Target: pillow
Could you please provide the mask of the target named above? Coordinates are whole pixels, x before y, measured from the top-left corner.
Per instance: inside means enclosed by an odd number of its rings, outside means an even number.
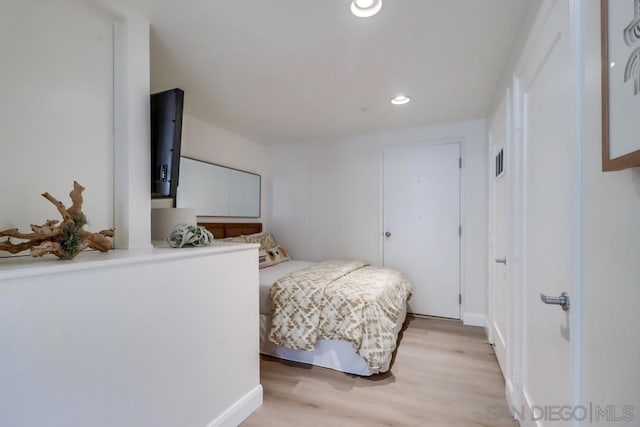
[[[266,250],[274,248],[278,246],[277,242],[270,232],[263,232],[244,236],[247,243],[259,243],[262,249]]]
[[[259,249],[259,267],[260,269],[281,263],[290,260],[288,252],[281,246],[276,246],[275,248],[267,249]]]

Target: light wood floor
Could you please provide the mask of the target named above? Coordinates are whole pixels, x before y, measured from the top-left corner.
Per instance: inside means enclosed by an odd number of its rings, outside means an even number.
[[[390,372],[367,378],[354,376],[323,368],[287,362],[265,356],[261,357],[261,382],[264,388],[264,404],[242,424],[243,427],[260,426],[332,426],[483,426],[498,427],[519,425],[507,417],[507,405],[504,395],[504,382],[491,347],[487,344],[483,329],[465,326],[456,321],[409,317],[407,321]]]

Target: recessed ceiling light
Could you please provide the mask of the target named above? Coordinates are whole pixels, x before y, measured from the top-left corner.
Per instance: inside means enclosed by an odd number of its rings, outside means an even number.
[[[376,14],[381,10],[382,4],[382,0],[353,0],[351,6],[351,11],[355,16],[365,18],[370,17]]]
[[[392,98],[390,102],[395,105],[403,105],[409,103],[411,99],[409,96],[403,95],[399,95],[393,98]]]

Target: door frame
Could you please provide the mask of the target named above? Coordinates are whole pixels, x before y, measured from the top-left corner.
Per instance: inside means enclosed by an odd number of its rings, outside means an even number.
[[[383,235],[385,231],[384,227],[384,152],[387,150],[397,148],[426,147],[449,144],[460,144],[460,156],[462,160],[462,166],[459,170],[459,223],[463,231],[459,240],[459,292],[462,301],[459,305],[459,319],[464,322],[465,293],[464,262],[464,241],[465,237],[464,210],[464,185],[465,137],[452,137],[450,138],[436,138],[418,142],[394,143],[384,144],[379,147],[379,202],[378,225],[378,264],[384,267],[384,242]]]
[[[527,350],[525,332],[527,328],[525,310],[527,305],[526,296],[527,285],[526,278],[525,248],[527,239],[525,227],[527,220],[527,184],[526,180],[528,160],[526,147],[528,142],[524,134],[524,125],[528,115],[525,109],[525,95],[521,83],[527,72],[536,49],[540,41],[540,31],[549,18],[557,2],[562,0],[545,0],[541,6],[513,75],[512,86],[512,146],[511,153],[512,189],[509,193],[509,213],[512,219],[511,254],[512,261],[508,279],[513,291],[510,302],[512,310],[510,317],[513,331],[507,344],[507,356],[509,368],[505,378],[508,403],[517,409],[524,407],[530,410],[532,403],[526,394]],[[584,89],[584,71],[582,67],[584,60],[582,26],[582,0],[570,0],[569,31],[573,88],[571,128],[574,157],[574,170],[573,179],[576,191],[574,195],[575,219],[572,234],[572,242],[575,249],[573,256],[574,278],[569,286],[571,302],[570,316],[572,329],[571,334],[570,355],[572,370],[570,374],[573,406],[581,405],[581,359],[582,277],[582,199],[583,187],[582,160],[583,119],[582,100]],[[574,425],[580,425],[579,421],[574,420]],[[522,425],[529,425],[526,421]]]
[[[494,130],[497,125],[497,120],[504,120],[504,167],[506,174],[502,179],[507,179],[505,193],[505,209],[504,216],[505,220],[504,231],[506,235],[505,255],[507,259],[506,270],[506,291],[505,302],[508,307],[512,307],[512,287],[508,284],[512,283],[512,275],[511,260],[513,256],[513,215],[510,202],[516,196],[514,182],[514,159],[512,153],[514,143],[513,128],[513,121],[512,92],[511,88],[507,88],[499,105],[488,124],[488,140],[487,161],[489,165],[495,167],[495,158],[496,154],[493,139]],[[494,315],[493,294],[495,290],[493,286],[495,261],[494,249],[495,245],[494,225],[495,211],[495,178],[492,167],[489,167],[488,182],[487,248],[487,315],[485,328],[488,339],[491,344],[495,344],[496,334],[494,327]],[[511,387],[510,382],[512,368],[511,359],[508,355],[509,348],[508,344],[513,333],[514,310],[507,310],[506,329],[504,338],[505,342],[505,355],[504,366],[501,366],[507,389]]]

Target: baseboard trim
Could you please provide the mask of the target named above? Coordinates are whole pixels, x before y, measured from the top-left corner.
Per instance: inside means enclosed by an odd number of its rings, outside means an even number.
[[[505,379],[505,392],[507,403],[511,409],[512,408],[517,407],[519,404],[518,397],[512,383],[510,379]]]
[[[240,424],[256,410],[262,405],[263,399],[263,390],[262,385],[258,385],[226,410],[212,422],[207,427],[236,427]]]
[[[542,420],[534,420],[532,416],[532,410],[533,406],[529,397],[527,393],[523,390],[521,390],[520,395],[521,401],[522,403],[521,410],[523,405],[526,412],[522,418],[524,419],[518,419],[521,427],[543,427]]]
[[[483,327],[484,327],[487,338],[490,343],[494,343],[494,337],[493,330],[490,323],[489,319],[485,315],[484,323]]]
[[[463,313],[463,324],[466,325],[473,326],[486,327],[486,317],[484,314],[470,313]]]

